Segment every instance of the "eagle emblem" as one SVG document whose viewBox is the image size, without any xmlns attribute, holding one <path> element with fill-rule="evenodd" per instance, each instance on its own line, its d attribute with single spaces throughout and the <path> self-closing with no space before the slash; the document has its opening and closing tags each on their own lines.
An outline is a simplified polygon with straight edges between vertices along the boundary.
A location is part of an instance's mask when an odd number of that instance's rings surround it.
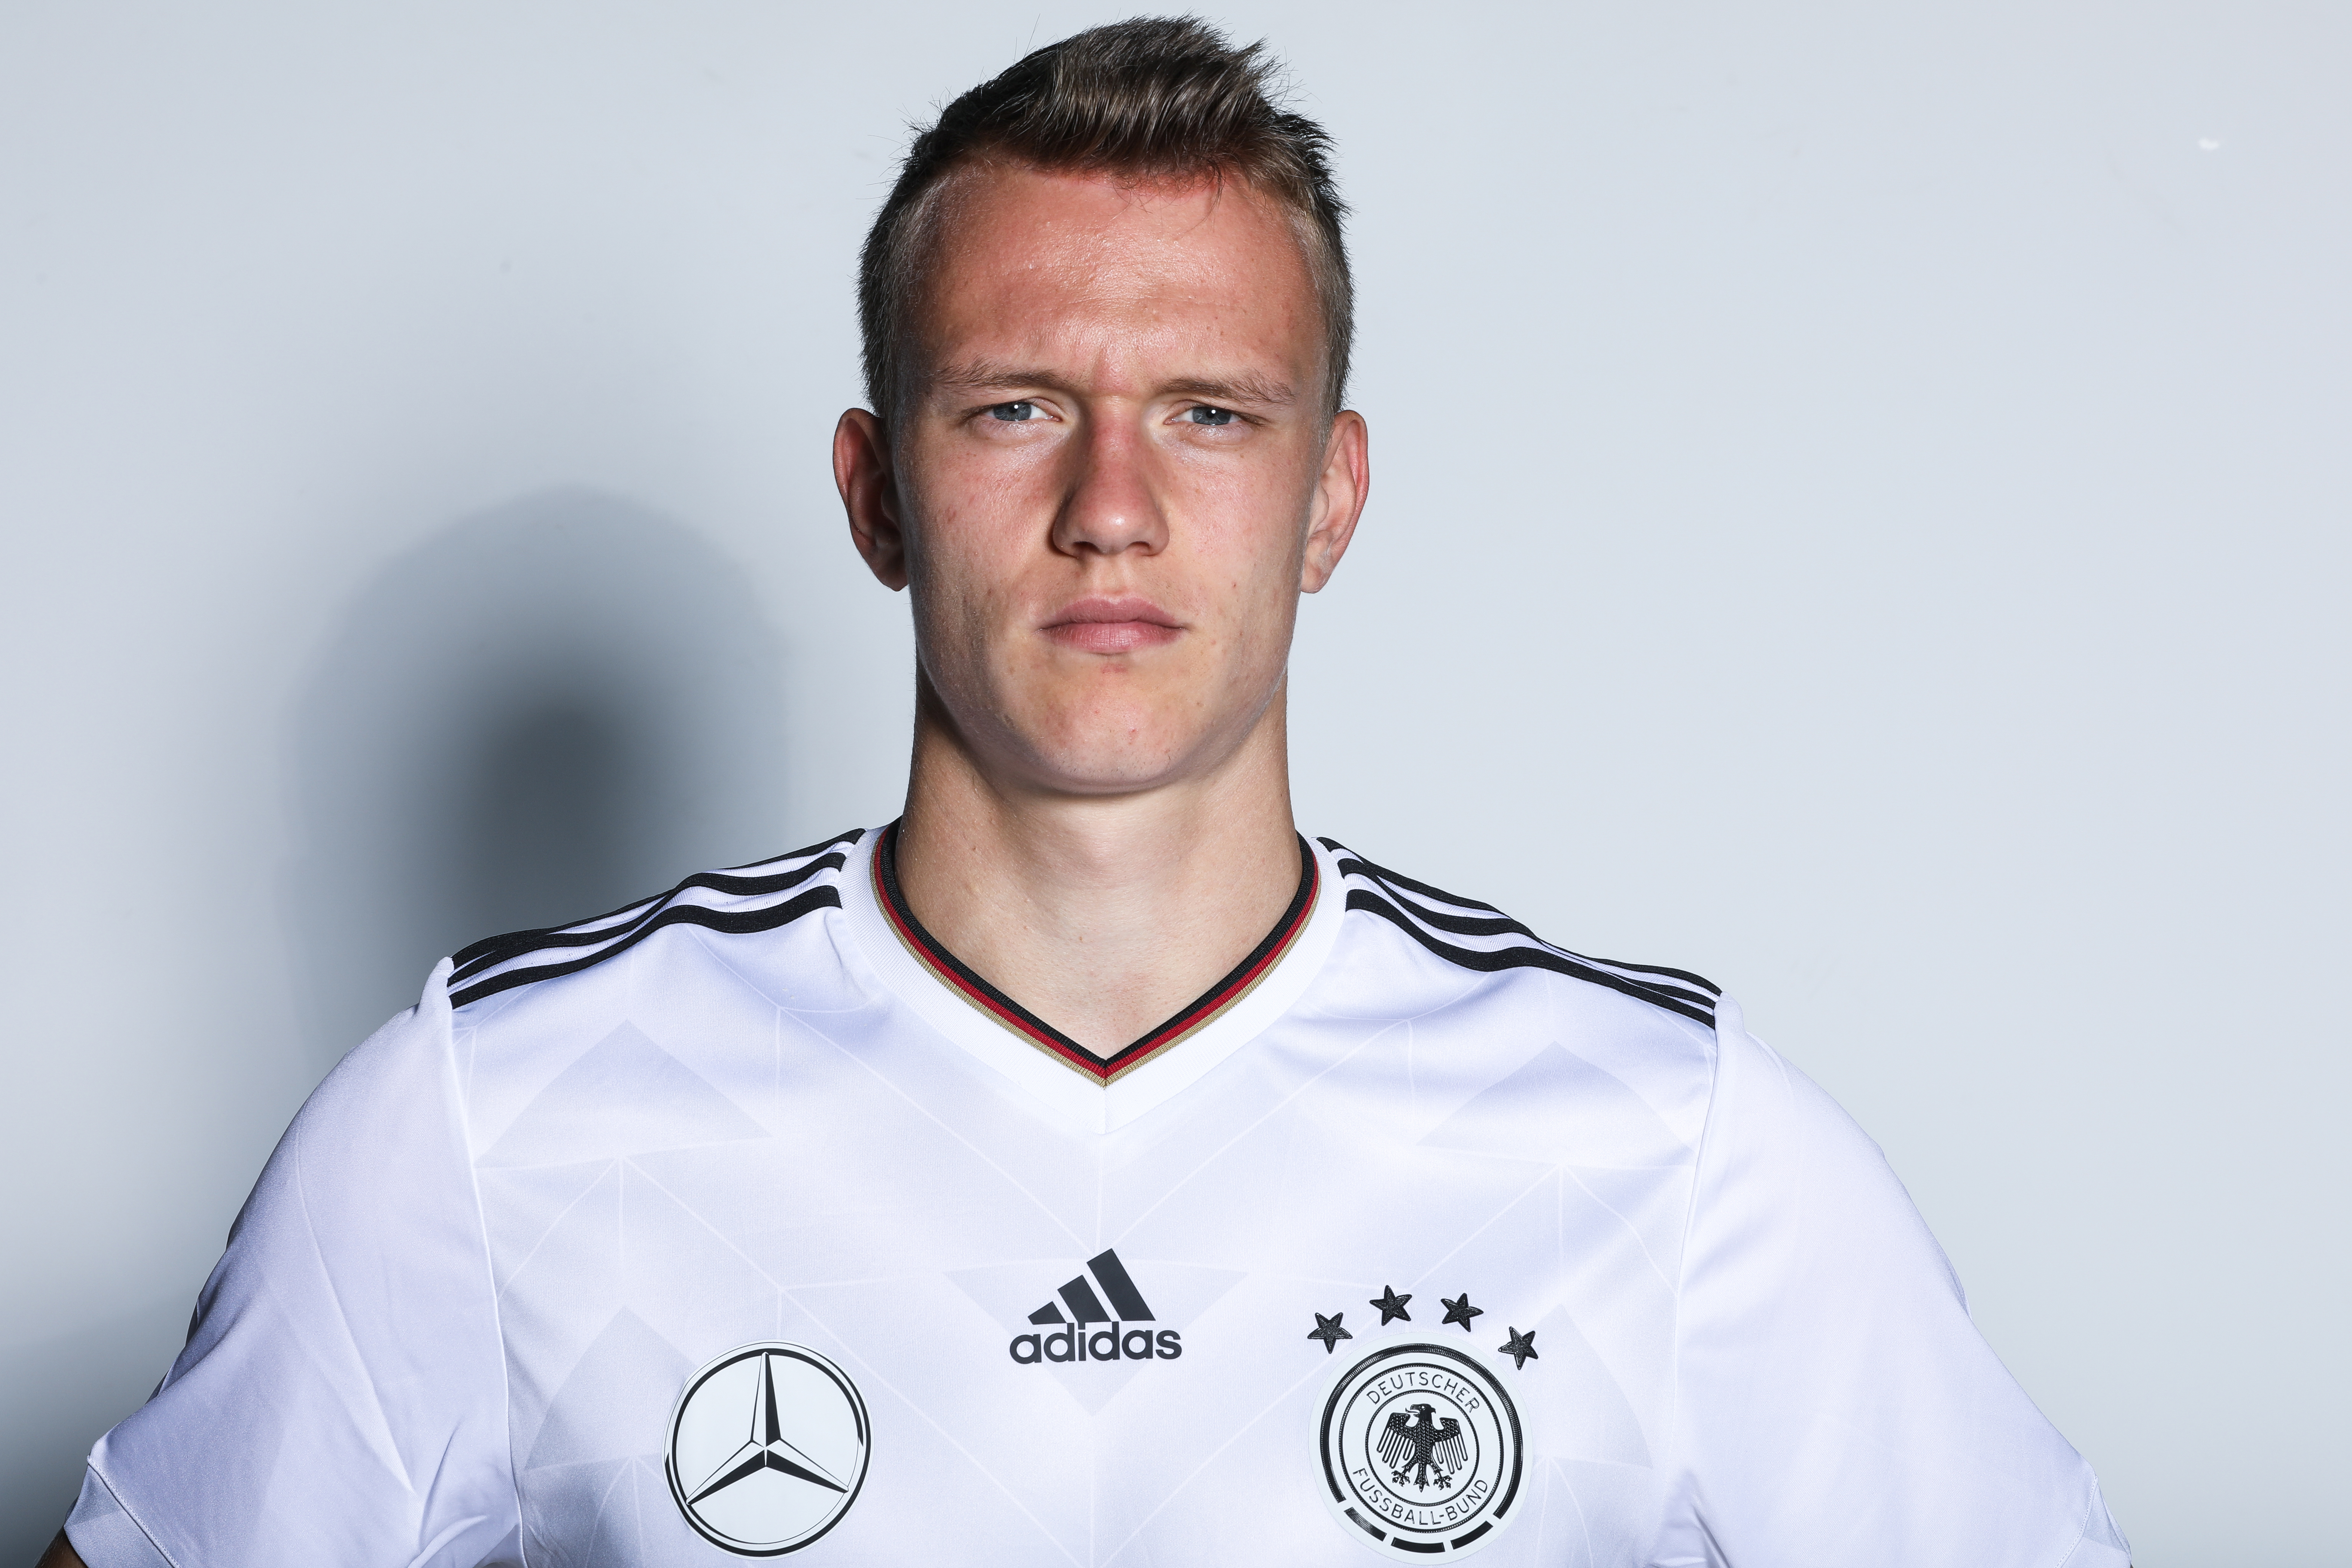
<svg viewBox="0 0 2352 1568">
<path fill-rule="evenodd" d="M 1451 1560 L 1490 1545 L 1503 1527 L 1522 1514 L 1524 1431 L 1505 1374 L 1469 1344 L 1425 1342 L 1385 1342 L 1332 1371 L 1317 1433 L 1323 1500 L 1343 1531 L 1383 1557 L 1407 1563 Z"/>
<path fill-rule="evenodd" d="M 1377 1449 L 1381 1460 L 1391 1468 L 1391 1481 L 1425 1490 L 1433 1483 L 1442 1491 L 1451 1489 L 1453 1475 L 1468 1461 L 1468 1452 L 1458 1418 L 1451 1416 L 1436 1419 L 1433 1405 L 1417 1402 L 1408 1411 L 1391 1412 Z"/>
</svg>

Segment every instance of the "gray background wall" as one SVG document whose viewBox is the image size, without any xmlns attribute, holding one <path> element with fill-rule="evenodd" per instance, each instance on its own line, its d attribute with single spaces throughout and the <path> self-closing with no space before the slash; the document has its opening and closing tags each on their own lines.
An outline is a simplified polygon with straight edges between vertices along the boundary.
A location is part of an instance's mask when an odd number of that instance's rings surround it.
<svg viewBox="0 0 2352 1568">
<path fill-rule="evenodd" d="M 1955 1260 L 1993 1345 L 2099 1469 L 2144 1568 L 2352 1561 L 2343 1542 L 2345 940 L 2347 430 L 2352 430 L 2352 13 L 2330 5 L 1247 5 L 1216 14 L 1280 49 L 1340 142 L 1363 290 L 1361 380 L 1379 479 L 1355 554 L 1305 617 L 1295 674 L 1301 820 L 1427 879 L 1494 900 L 1570 947 L 1709 973 L 1880 1139 Z M 848 272 L 909 116 L 1116 5 L 72 5 L 15 0 L 0 17 L 0 650 L 5 652 L 5 1298 L 0 1298 L 0 1559 L 32 1557 L 71 1499 L 80 1452 L 161 1375 L 234 1210 L 286 1117 L 340 1052 L 409 999 L 435 955 L 486 932 L 566 918 L 894 812 L 909 710 L 905 614 L 848 552 L 824 468 L 833 416 L 856 396 Z"/>
</svg>

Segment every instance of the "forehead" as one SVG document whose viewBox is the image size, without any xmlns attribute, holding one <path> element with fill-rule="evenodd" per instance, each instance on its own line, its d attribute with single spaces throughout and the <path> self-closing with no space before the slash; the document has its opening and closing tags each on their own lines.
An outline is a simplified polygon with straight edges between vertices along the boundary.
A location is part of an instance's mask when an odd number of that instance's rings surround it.
<svg viewBox="0 0 2352 1568">
<path fill-rule="evenodd" d="M 923 338 L 931 363 L 976 356 L 1049 361 L 1165 360 L 1172 356 L 1280 363 L 1291 374 L 1301 374 L 1320 350 L 1320 323 L 1313 285 L 1296 226 L 1285 209 L 1239 178 L 1157 184 L 985 163 L 959 173 L 941 193 L 930 248 Z"/>
</svg>

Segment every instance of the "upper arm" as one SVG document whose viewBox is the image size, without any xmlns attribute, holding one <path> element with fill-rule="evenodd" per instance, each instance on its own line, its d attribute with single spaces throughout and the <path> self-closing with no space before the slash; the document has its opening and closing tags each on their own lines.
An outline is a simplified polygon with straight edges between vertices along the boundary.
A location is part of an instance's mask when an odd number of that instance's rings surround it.
<svg viewBox="0 0 2352 1568">
<path fill-rule="evenodd" d="M 1952 1268 L 1876 1146 L 1819 1088 L 1744 1032 L 1736 1005 L 1719 1016 L 1718 1059 L 1685 1255 L 1678 1364 L 1677 1442 L 1687 1530 L 1741 1568 L 1837 1568 L 1900 1562 L 1911 1568 L 1984 1568 L 2063 1561 L 2093 1523 L 2112 1534 L 2089 1468 L 2023 1394 L 1975 1329 Z"/>
<path fill-rule="evenodd" d="M 425 1001 L 347 1057 L 296 1117 L 237 1219 L 227 1250 L 205 1288 L 190 1339 L 155 1397 L 98 1443 L 90 1468 L 120 1508 L 167 1561 L 310 1568 L 322 1562 L 419 1562 L 469 1568 L 514 1527 L 516 1508 L 507 1437 L 502 1345 L 449 1042 L 448 1012 L 437 975 Z"/>
</svg>

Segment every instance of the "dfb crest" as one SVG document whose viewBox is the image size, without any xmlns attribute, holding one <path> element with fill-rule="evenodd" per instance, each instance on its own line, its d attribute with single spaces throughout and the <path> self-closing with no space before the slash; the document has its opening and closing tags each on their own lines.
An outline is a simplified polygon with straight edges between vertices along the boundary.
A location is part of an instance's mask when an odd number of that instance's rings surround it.
<svg viewBox="0 0 2352 1568">
<path fill-rule="evenodd" d="M 1463 1347 L 1423 1342 L 1391 1345 L 1367 1354 L 1337 1372 L 1319 1407 L 1318 1441 L 1324 1500 L 1352 1536 L 1382 1554 L 1413 1562 L 1460 1555 L 1485 1546 L 1513 1514 L 1522 1476 L 1523 1437 L 1517 1411 L 1496 1373 Z"/>
</svg>

